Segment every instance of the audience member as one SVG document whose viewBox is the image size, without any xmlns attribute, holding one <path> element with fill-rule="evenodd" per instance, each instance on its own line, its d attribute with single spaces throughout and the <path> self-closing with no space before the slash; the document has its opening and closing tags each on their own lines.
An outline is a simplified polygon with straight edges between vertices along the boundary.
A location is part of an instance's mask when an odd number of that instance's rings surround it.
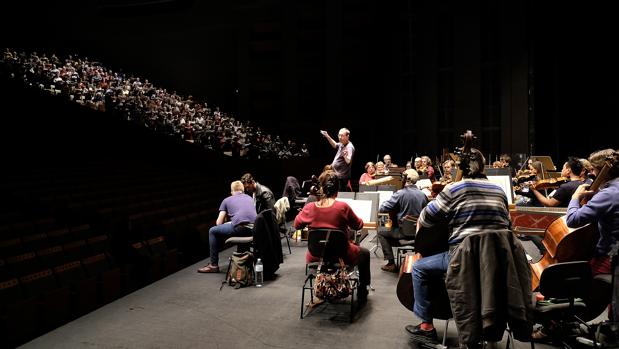
<svg viewBox="0 0 619 349">
<path fill-rule="evenodd" d="M 298 148 L 294 140 L 283 141 L 277 136 L 266 134 L 249 122 L 242 122 L 216 108 L 214 110 L 205 103 L 195 101 L 192 96 L 182 97 L 175 92 L 169 93 L 166 89 L 155 87 L 149 80 L 127 75 L 104 67 L 101 63 L 74 56 L 61 60 L 53 54 L 50 58 L 44 54 L 17 52 L 5 48 L 0 67 L 0 71 L 8 76 L 23 80 L 26 85 L 40 88 L 56 95 L 62 95 L 74 102 L 99 111 L 105 111 L 119 114 L 127 120 L 161 133 L 173 135 L 192 143 L 198 143 L 207 149 L 220 152 L 226 155 L 257 158 L 287 158 L 293 156 L 310 156 L 307 147 Z"/>
</svg>

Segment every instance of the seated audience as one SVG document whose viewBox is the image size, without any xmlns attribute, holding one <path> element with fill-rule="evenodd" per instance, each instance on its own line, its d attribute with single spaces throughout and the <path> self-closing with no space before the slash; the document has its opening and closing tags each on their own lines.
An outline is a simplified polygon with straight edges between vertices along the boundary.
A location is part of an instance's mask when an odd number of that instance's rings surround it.
<svg viewBox="0 0 619 349">
<path fill-rule="evenodd" d="M 25 85 L 37 87 L 54 95 L 62 95 L 74 102 L 95 110 L 121 114 L 125 119 L 158 132 L 176 136 L 189 142 L 200 144 L 207 149 L 221 152 L 226 155 L 259 158 L 282 158 L 308 156 L 309 152 L 306 146 L 299 148 L 294 140 L 282 141 L 279 136 L 272 137 L 253 125 L 248 121 L 242 122 L 216 108 L 212 109 L 205 103 L 195 101 L 191 95 L 185 97 L 155 86 L 146 79 L 142 79 L 106 68 L 101 63 L 74 56 L 62 60 L 52 54 L 50 58 L 44 54 L 17 52 L 5 48 L 0 64 L 0 74 L 23 80 Z"/>
</svg>

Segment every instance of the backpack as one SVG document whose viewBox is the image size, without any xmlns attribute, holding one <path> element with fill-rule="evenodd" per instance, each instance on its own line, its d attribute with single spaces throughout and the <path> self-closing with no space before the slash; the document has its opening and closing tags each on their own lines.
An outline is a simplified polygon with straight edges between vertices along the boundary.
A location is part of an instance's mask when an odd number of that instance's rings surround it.
<svg viewBox="0 0 619 349">
<path fill-rule="evenodd" d="M 254 258 L 252 253 L 248 251 L 249 252 L 235 252 L 232 254 L 230 268 L 226 275 L 226 279 L 221 283 L 220 291 L 226 283 L 236 289 L 253 285 L 254 281 L 254 271 L 253 264 Z"/>
</svg>

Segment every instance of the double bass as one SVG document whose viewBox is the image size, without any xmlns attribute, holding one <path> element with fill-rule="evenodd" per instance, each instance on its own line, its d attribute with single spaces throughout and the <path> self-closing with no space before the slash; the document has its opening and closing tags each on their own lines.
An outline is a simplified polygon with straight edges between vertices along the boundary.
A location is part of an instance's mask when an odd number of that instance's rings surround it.
<svg viewBox="0 0 619 349">
<path fill-rule="evenodd" d="M 421 227 L 417 231 L 415 239 L 415 254 L 407 254 L 401 266 L 396 291 L 397 296 L 402 305 L 413 312 L 414 299 L 412 285 L 412 268 L 415 262 L 424 256 L 429 256 L 447 251 L 449 249 L 448 242 L 449 233 L 446 223 L 429 229 Z M 470 161 L 472 142 L 474 138 L 472 131 L 468 130 L 461 137 L 464 143 L 460 150 L 460 159 L 456 164 L 458 169 L 456 175 L 455 182 L 460 181 L 463 176 L 463 171 L 468 171 L 467 167 Z M 446 314 L 451 312 L 448 305 L 450 303 L 442 301 L 447 297 L 446 289 L 442 280 L 435 280 L 437 287 L 432 287 L 438 292 L 432 293 L 432 304 L 436 304 L 438 308 L 432 310 L 436 314 Z M 447 318 L 447 316 L 437 315 L 437 318 Z M 443 309 L 444 304 L 447 304 L 447 308 Z M 435 302 L 434 299 L 441 300 Z"/>
</svg>

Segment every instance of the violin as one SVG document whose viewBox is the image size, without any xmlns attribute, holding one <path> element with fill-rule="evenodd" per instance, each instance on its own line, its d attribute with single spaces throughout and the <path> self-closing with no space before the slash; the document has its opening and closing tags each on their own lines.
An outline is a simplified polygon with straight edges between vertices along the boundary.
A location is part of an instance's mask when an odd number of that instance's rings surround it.
<svg viewBox="0 0 619 349">
<path fill-rule="evenodd" d="M 555 178 L 551 178 L 537 181 L 536 183 L 531 186 L 531 188 L 537 190 L 541 190 L 559 187 L 560 185 L 570 181 L 570 177 L 559 177 Z"/>
<path fill-rule="evenodd" d="M 528 181 L 535 180 L 537 176 L 538 175 L 530 170 L 525 170 L 523 171 L 519 171 L 518 175 L 512 180 L 516 183 L 520 183 Z"/>
<path fill-rule="evenodd" d="M 431 191 L 434 193 L 439 193 L 443 190 L 446 185 L 451 183 L 454 182 L 450 179 L 446 179 L 448 180 L 442 180 L 433 182 L 432 184 Z"/>
</svg>

